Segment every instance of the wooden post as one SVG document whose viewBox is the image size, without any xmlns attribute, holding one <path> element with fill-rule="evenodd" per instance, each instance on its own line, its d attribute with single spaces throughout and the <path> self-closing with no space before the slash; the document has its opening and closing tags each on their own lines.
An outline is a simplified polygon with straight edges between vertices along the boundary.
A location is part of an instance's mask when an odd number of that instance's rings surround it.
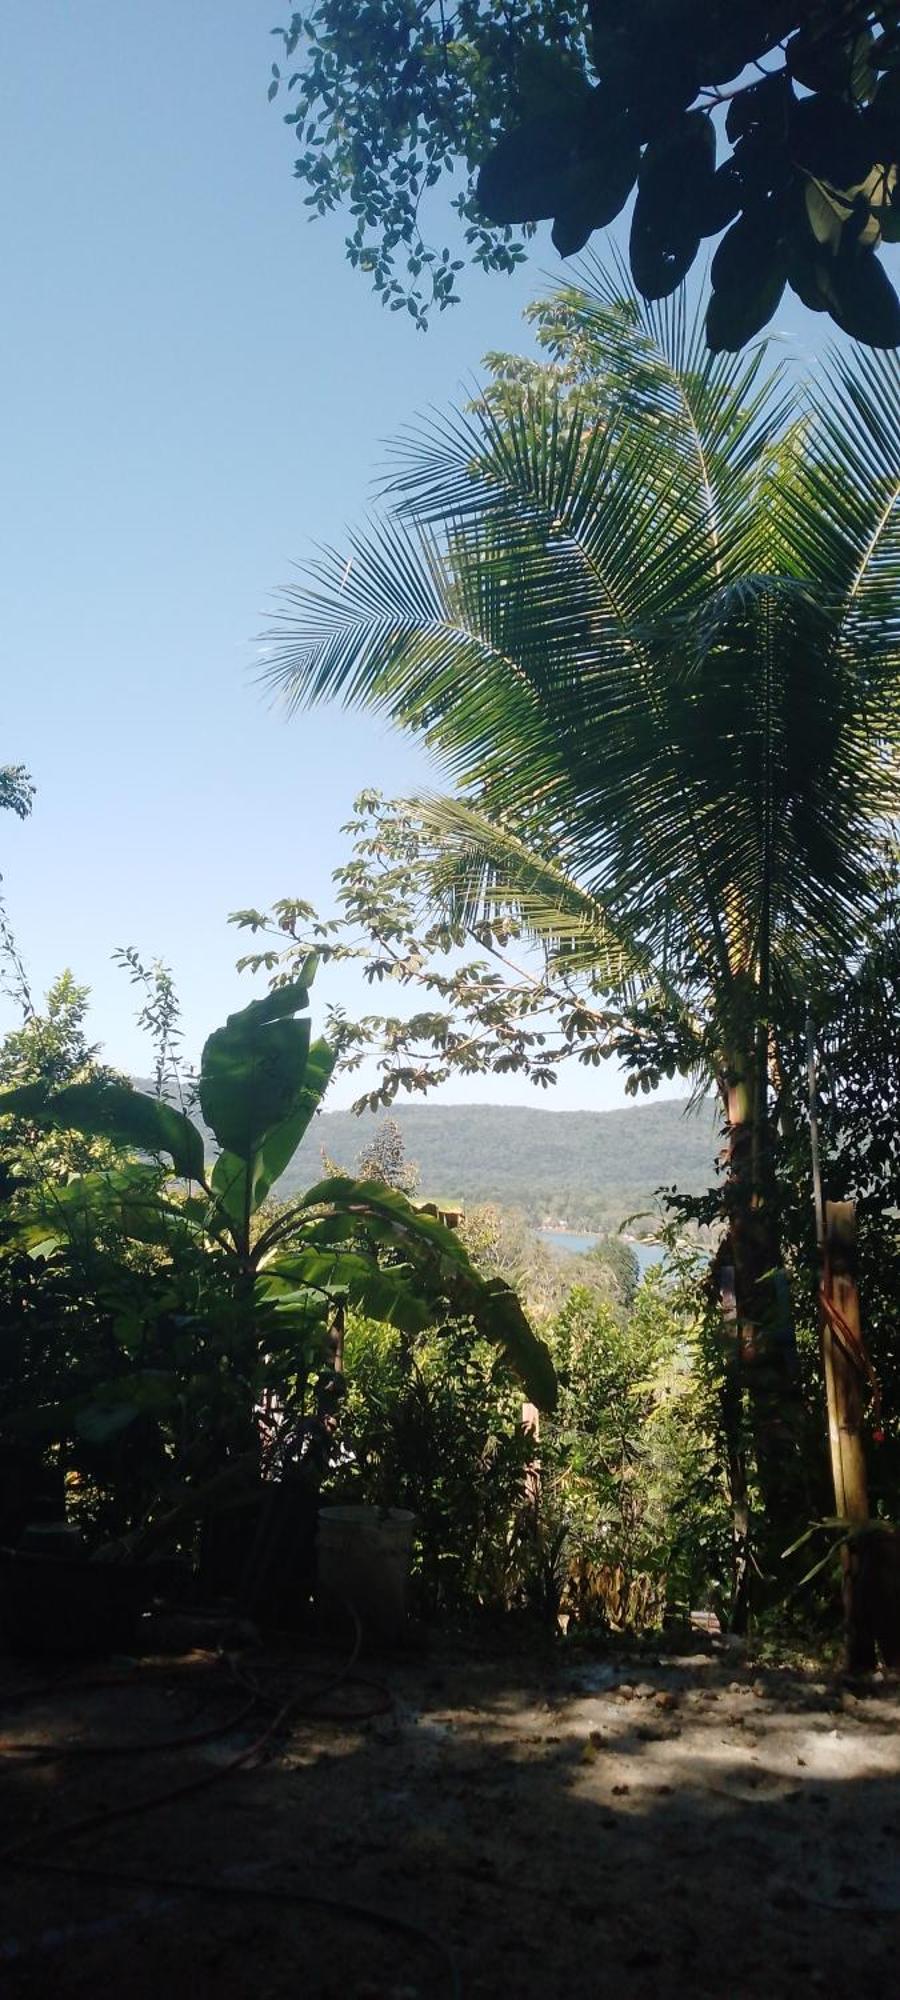
<svg viewBox="0 0 900 2000">
<path fill-rule="evenodd" d="M 869 1521 L 867 1476 L 862 1429 L 862 1331 L 856 1275 L 856 1214 L 853 1202 L 825 1202 L 825 1252 L 821 1322 L 822 1353 L 827 1395 L 829 1438 L 836 1513 L 853 1530 L 841 1550 L 845 1628 L 845 1666 L 850 1671 L 869 1671 L 877 1665 L 876 1638 L 881 1620 L 879 1577 L 871 1572 L 869 1538 L 860 1532 Z"/>
<path fill-rule="evenodd" d="M 541 1465 L 539 1452 L 540 1436 L 540 1414 L 537 1406 L 526 1400 L 522 1405 L 522 1428 L 533 1441 L 535 1454 L 526 1467 L 524 1483 L 526 1498 L 536 1511 L 541 1500 Z"/>
<path fill-rule="evenodd" d="M 862 1338 L 859 1298 L 856 1280 L 856 1216 L 854 1203 L 828 1201 L 825 1205 L 826 1253 L 825 1292 L 840 1318 L 837 1327 L 830 1321 L 826 1306 L 822 1313 L 822 1349 L 828 1406 L 829 1437 L 836 1515 L 857 1527 L 869 1520 L 866 1462 L 862 1431 Z"/>
</svg>

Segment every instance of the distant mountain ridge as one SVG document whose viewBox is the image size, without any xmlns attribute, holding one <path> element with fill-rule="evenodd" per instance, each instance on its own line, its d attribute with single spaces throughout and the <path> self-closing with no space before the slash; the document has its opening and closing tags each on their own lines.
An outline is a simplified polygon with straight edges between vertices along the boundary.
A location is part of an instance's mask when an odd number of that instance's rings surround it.
<svg viewBox="0 0 900 2000">
<path fill-rule="evenodd" d="M 402 1135 L 408 1159 L 419 1166 L 419 1195 L 462 1205 L 489 1202 L 520 1210 L 532 1223 L 553 1222 L 579 1229 L 616 1228 L 630 1214 L 652 1208 L 656 1189 L 676 1185 L 681 1192 L 701 1193 L 713 1185 L 719 1143 L 715 1103 L 709 1098 L 689 1113 L 683 1101 L 653 1101 L 609 1112 L 565 1111 L 485 1104 L 433 1105 L 397 1104 L 391 1113 Z M 283 1198 L 312 1184 L 323 1175 L 323 1156 L 351 1172 L 380 1120 L 374 1114 L 333 1111 L 317 1116 L 276 1192 Z"/>
<path fill-rule="evenodd" d="M 533 1223 L 550 1221 L 588 1228 L 615 1227 L 633 1212 L 651 1207 L 656 1189 L 674 1184 L 683 1192 L 703 1192 L 713 1184 L 718 1146 L 714 1105 L 710 1099 L 688 1116 L 683 1102 L 667 1101 L 606 1112 L 557 1111 L 481 1104 L 396 1107 L 393 1114 L 403 1137 L 408 1158 L 418 1164 L 421 1194 L 464 1204 L 492 1201 L 504 1207 L 520 1209 Z M 353 1167 L 378 1120 L 339 1111 L 320 1115 L 282 1184 L 284 1192 L 308 1182 L 313 1148 L 345 1167 Z"/>
</svg>

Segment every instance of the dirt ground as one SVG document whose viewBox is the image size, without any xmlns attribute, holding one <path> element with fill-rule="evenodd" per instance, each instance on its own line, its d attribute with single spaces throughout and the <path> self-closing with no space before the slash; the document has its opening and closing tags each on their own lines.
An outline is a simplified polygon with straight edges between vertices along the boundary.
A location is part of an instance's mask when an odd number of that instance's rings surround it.
<svg viewBox="0 0 900 2000">
<path fill-rule="evenodd" d="M 264 1653 L 243 1659 L 269 1704 L 227 1727 L 249 1697 L 210 1654 L 92 1670 L 111 1683 L 75 1688 L 71 1673 L 50 1689 L 6 1662 L 0 1678 L 3 1867 L 0 1871 L 0 1993 L 32 2000 L 206 2000 L 273 2000 L 301 1995 L 320 2000 L 553 2000 L 608 1995 L 648 2000 L 690 1992 L 693 2000 L 896 1994 L 900 1988 L 900 1683 L 877 1677 L 851 1687 L 804 1670 L 762 1670 L 727 1648 L 658 1659 L 579 1655 L 496 1657 L 463 1645 L 357 1665 L 356 1679 L 320 1698 L 330 1716 L 316 1716 L 311 1693 L 332 1670 L 322 1653 Z M 258 1754 L 232 1770 L 289 1698 L 299 1704 Z M 172 1750 L 155 1746 L 188 1733 L 208 1740 Z M 178 1789 L 182 1795 L 134 1812 L 136 1803 Z M 216 1893 L 187 1892 L 188 1880 Z"/>
</svg>

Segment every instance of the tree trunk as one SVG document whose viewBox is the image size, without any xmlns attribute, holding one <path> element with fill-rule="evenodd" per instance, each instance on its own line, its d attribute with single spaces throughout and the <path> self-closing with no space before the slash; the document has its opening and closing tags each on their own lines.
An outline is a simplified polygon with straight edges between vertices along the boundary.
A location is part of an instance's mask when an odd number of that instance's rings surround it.
<svg viewBox="0 0 900 2000">
<path fill-rule="evenodd" d="M 726 1093 L 728 1179 L 726 1189 L 730 1249 L 734 1272 L 738 1395 L 747 1392 L 756 1471 L 763 1504 L 763 1519 L 755 1538 L 754 1562 L 772 1573 L 786 1544 L 793 1539 L 807 1509 L 801 1440 L 802 1409 L 796 1347 L 789 1289 L 782 1262 L 765 1088 L 754 1054 L 731 1064 Z"/>
<path fill-rule="evenodd" d="M 327 1340 L 327 1350 L 330 1365 L 335 1374 L 343 1376 L 344 1371 L 344 1355 L 346 1320 L 344 1303 L 337 1303 Z"/>
<path fill-rule="evenodd" d="M 738 1326 L 733 1265 L 717 1262 L 717 1277 L 725 1346 L 721 1399 L 722 1424 L 725 1444 L 732 1523 L 732 1595 L 728 1618 L 728 1630 L 741 1635 L 747 1631 L 750 1607 L 750 1522 L 744 1430 L 743 1403 L 738 1343 Z"/>
</svg>

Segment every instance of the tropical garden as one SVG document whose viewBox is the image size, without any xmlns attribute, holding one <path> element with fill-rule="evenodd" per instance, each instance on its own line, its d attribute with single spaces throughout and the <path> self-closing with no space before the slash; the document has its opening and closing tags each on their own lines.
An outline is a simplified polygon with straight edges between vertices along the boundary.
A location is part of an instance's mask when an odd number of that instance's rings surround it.
<svg viewBox="0 0 900 2000">
<path fill-rule="evenodd" d="M 640 300 L 622 267 L 594 264 L 532 308 L 538 358 L 495 355 L 475 401 L 400 440 L 378 513 L 348 548 L 321 557 L 283 597 L 264 672 L 293 710 L 323 700 L 366 705 L 428 743 L 453 789 L 401 802 L 361 799 L 330 917 L 293 898 L 233 919 L 261 944 L 241 960 L 269 985 L 208 1038 L 196 1076 L 183 1070 L 172 974 L 121 952 L 156 1052 L 149 1091 L 109 1071 L 85 1037 L 86 994 L 65 974 L 39 1010 L 7 927 L 7 978 L 23 1020 L 2 1046 L 5 1542 L 66 1519 L 95 1556 L 157 1584 L 153 1564 L 276 1621 L 309 1600 L 318 1501 L 411 1511 L 418 1525 L 413 1584 L 423 1616 L 524 1615 L 555 1631 L 656 1626 L 709 1606 L 724 1625 L 801 1617 L 837 1633 L 840 1554 L 851 1654 L 865 1664 L 897 1647 L 893 1529 L 900 1464 L 894 1415 L 898 1157 L 894 1120 L 898 765 L 898 383 L 894 355 L 839 355 L 810 381 L 772 364 L 764 349 L 717 355 L 682 292 L 661 306 Z M 562 1062 L 618 1062 L 637 1091 L 680 1077 L 718 1104 L 722 1170 L 706 1197 L 661 1190 L 658 1222 L 670 1261 L 637 1288 L 629 1256 L 601 1248 L 570 1285 L 542 1282 L 534 1244 L 489 1210 L 460 1215 L 420 1199 L 398 1129 L 387 1125 L 354 1176 L 333 1168 L 285 1201 L 278 1185 L 333 1078 L 365 1057 L 378 1063 L 372 1108 L 458 1075 L 512 1072 L 547 1085 Z M 314 1040 L 308 1011 L 315 970 L 350 960 L 419 1001 L 410 1013 L 353 1020 L 332 1006 Z M 10 805 L 28 811 L 28 779 L 14 772 Z"/>
<path fill-rule="evenodd" d="M 886 266 L 897 232 L 899 23 L 895 6 L 652 3 L 624 18 L 605 5 L 394 5 L 361 11 L 324 3 L 278 27 L 268 92 L 300 146 L 295 171 L 313 215 L 350 206 L 349 261 L 419 327 L 452 304 L 466 259 L 429 244 L 420 205 L 453 178 L 467 256 L 486 271 L 512 271 L 542 219 L 568 258 L 633 201 L 628 254 L 590 260 L 531 306 L 529 354 L 490 353 L 483 383 L 463 405 L 398 436 L 375 514 L 350 543 L 302 564 L 265 639 L 263 679 L 290 715 L 326 703 L 366 709 L 425 746 L 444 783 L 408 799 L 361 796 L 325 913 L 294 894 L 232 918 L 252 939 L 240 964 L 265 986 L 207 1039 L 196 1074 L 181 1062 L 178 999 L 169 967 L 120 950 L 156 1055 L 149 1089 L 113 1071 L 86 1039 L 86 992 L 65 972 L 38 1007 L 9 922 L 3 921 L 4 984 L 21 1017 L 0 1048 L 3 1542 L 53 1536 L 126 1571 L 173 1562 L 184 1586 L 275 1616 L 285 1563 L 306 1605 L 319 1501 L 408 1511 L 418 1522 L 414 1569 L 422 1613 L 658 1626 L 700 1604 L 733 1629 L 796 1614 L 836 1629 L 839 1578 L 851 1656 L 864 1664 L 900 1653 L 894 1314 L 900 1169 L 894 1114 L 896 1068 L 900 398 L 896 360 L 900 312 Z M 387 1126 L 352 1174 L 329 1163 L 305 1191 L 283 1180 L 336 1075 L 367 1068 L 362 1104 L 381 1112 L 460 1076 L 511 1075 L 547 1088 L 563 1066 L 607 1063 L 638 1093 L 677 1080 L 717 1107 L 720 1171 L 706 1193 L 661 1187 L 655 1226 L 669 1261 L 641 1284 L 615 1242 L 561 1277 L 514 1219 L 420 1193 L 397 1129 Z M 776 360 L 761 335 L 787 288 L 852 339 L 811 370 Z M 313 1038 L 309 986 L 349 963 L 398 995 L 402 1011 L 353 1017 L 332 999 Z M 27 820 L 35 788 L 24 766 L 0 769 L 0 806 Z M 703 240 L 717 238 L 708 300 L 689 281 Z"/>
<path fill-rule="evenodd" d="M 534 308 L 543 362 L 494 357 L 486 389 L 473 405 L 399 442 L 381 511 L 355 542 L 314 564 L 286 594 L 266 673 L 294 707 L 327 698 L 368 706 L 428 742 L 455 789 L 396 807 L 365 800 L 336 924 L 318 927 L 291 902 L 239 921 L 282 934 L 281 977 L 313 933 L 330 953 L 369 953 L 372 965 L 446 1003 L 403 1024 L 381 1018 L 383 1100 L 461 1068 L 516 1067 L 542 1082 L 562 1060 L 617 1058 L 640 1088 L 679 1074 L 717 1097 L 723 1129 L 722 1181 L 705 1203 L 671 1201 L 672 1212 L 717 1228 L 707 1294 L 718 1301 L 720 1418 L 734 1541 L 732 1616 L 744 1619 L 752 1574 L 775 1581 L 783 1554 L 818 1519 L 869 1521 L 859 1381 L 873 1393 L 879 1366 L 834 1299 L 828 1259 L 847 1284 L 858 1220 L 832 1205 L 853 1195 L 872 1243 L 872 1284 L 893 1230 L 893 1146 L 877 1109 L 890 1103 L 889 1058 L 866 1038 L 889 1017 L 895 934 L 898 401 L 894 355 L 837 356 L 812 382 L 791 379 L 764 355 L 715 355 L 682 297 L 657 307 L 631 294 L 624 272 L 597 267 Z M 836 1487 L 830 1507 L 821 1474 L 825 1392 L 812 1357 L 817 1314 L 822 1317 Z M 447 960 L 470 937 L 495 956 L 460 970 Z M 509 940 L 536 953 L 525 976 L 507 973 Z M 372 1040 L 372 1021 L 340 1026 L 349 1049 Z"/>
<path fill-rule="evenodd" d="M 900 374 L 900 5 L 882 0 L 315 0 L 260 30 L 249 9 L 161 7 L 136 61 L 113 0 L 97 0 L 89 22 L 5 23 L 3 143 L 15 151 L 7 336 L 24 336 L 6 421 L 12 499 L 4 626 L 14 677 L 0 773 L 0 1774 L 0 1961 L 11 1992 L 384 2000 L 660 1996 L 893 1990 L 900 1699 Z M 279 547 L 296 561 L 264 614 L 254 593 Z M 227 649 L 259 619 L 241 692 Z M 367 512 L 374 416 L 389 440 Z M 539 229 L 553 266 L 523 289 Z M 295 169 L 273 196 L 267 142 Z"/>
</svg>

